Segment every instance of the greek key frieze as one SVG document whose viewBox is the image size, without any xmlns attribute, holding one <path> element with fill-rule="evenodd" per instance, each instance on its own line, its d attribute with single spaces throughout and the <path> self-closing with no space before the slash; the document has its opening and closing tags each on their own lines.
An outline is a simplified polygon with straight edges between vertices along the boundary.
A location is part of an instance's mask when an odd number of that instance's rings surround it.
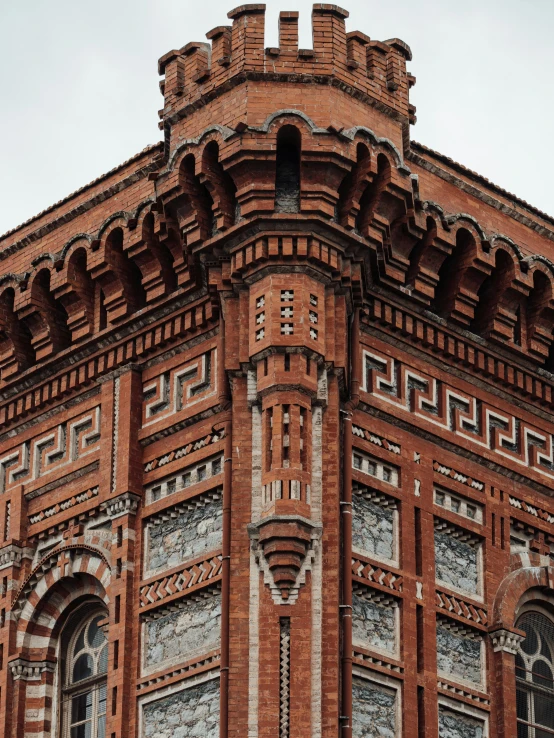
<svg viewBox="0 0 554 738">
<path fill-rule="evenodd" d="M 145 384 L 143 392 L 143 427 L 150 426 L 182 411 L 216 394 L 216 350 L 211 350 L 183 364 L 167 371 Z"/>
<path fill-rule="evenodd" d="M 36 437 L 25 441 L 0 459 L 0 494 L 8 489 L 17 484 L 28 483 L 60 469 L 86 456 L 98 448 L 100 439 L 100 406 L 76 418 L 61 423 L 47 432 Z"/>
<path fill-rule="evenodd" d="M 554 479 L 554 446 L 552 434 L 533 425 L 518 416 L 507 413 L 470 394 L 457 389 L 445 382 L 419 371 L 391 357 L 372 351 L 364 350 L 364 370 L 362 390 L 389 404 L 433 425 L 439 433 L 451 432 L 454 442 L 465 441 L 477 450 L 485 450 L 499 456 L 498 463 L 504 465 L 507 461 L 534 471 L 549 480 Z"/>
</svg>

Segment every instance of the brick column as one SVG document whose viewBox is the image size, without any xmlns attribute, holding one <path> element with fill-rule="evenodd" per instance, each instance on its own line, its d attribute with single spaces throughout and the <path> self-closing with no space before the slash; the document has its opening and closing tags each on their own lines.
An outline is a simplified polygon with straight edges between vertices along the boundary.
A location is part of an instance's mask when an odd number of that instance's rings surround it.
<svg viewBox="0 0 554 738">
<path fill-rule="evenodd" d="M 493 663 L 491 671 L 495 679 L 497 707 L 496 714 L 496 735 L 500 738 L 516 738 L 517 734 L 516 694 L 515 671 L 515 656 L 518 646 L 524 637 L 523 633 L 504 629 L 498 629 L 490 634 L 493 654 Z"/>
<path fill-rule="evenodd" d="M 135 735 L 135 720 L 136 704 L 134 676 L 136 672 L 138 655 L 136 645 L 139 639 L 137 633 L 138 623 L 135 587 L 135 567 L 141 563 L 135 561 L 136 514 L 142 495 L 142 454 L 137 435 L 141 425 L 142 399 L 142 381 L 140 372 L 134 367 L 128 367 L 103 386 L 104 393 L 113 396 L 112 446 L 110 454 L 103 458 L 101 465 L 103 508 L 112 521 L 112 538 L 111 555 L 112 577 L 108 590 L 109 604 L 109 618 L 108 637 L 110 645 L 106 734 L 107 738 L 127 738 Z"/>
</svg>

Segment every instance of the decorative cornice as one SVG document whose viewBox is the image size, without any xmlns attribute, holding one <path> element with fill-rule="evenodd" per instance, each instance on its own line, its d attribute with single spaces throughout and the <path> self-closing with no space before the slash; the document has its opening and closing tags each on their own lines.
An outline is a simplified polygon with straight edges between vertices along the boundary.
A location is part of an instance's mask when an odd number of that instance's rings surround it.
<svg viewBox="0 0 554 738">
<path fill-rule="evenodd" d="M 285 605 L 294 604 L 298 598 L 300 587 L 305 584 L 307 571 L 311 570 L 322 533 L 322 526 L 314 523 L 310 520 L 299 515 L 271 515 L 255 523 L 249 523 L 248 528 L 253 553 L 260 569 L 264 576 L 264 583 L 269 587 L 273 601 L 277 604 Z M 276 580 L 283 572 L 287 574 L 286 581 Z M 297 572 L 294 581 L 290 581 L 292 572 Z M 299 549 L 303 545 L 304 555 L 299 554 Z M 282 559 L 287 559 L 288 563 L 284 564 Z M 272 559 L 277 553 L 277 561 Z"/>
<path fill-rule="evenodd" d="M 451 159 L 413 140 L 406 155 L 408 160 L 434 174 L 440 178 L 453 184 L 459 189 L 470 194 L 549 239 L 554 240 L 554 229 L 544 227 L 534 219 L 520 213 L 513 207 L 482 191 L 478 186 L 468 183 L 454 174 L 431 162 L 427 157 L 431 157 L 445 166 L 456 171 L 466 177 L 472 179 L 485 188 L 494 192 L 530 213 L 531 215 L 554 225 L 554 218 L 529 204 L 483 177 Z"/>
<path fill-rule="evenodd" d="M 489 634 L 493 645 L 494 652 L 503 652 L 515 655 L 521 642 L 523 641 L 525 636 L 505 629 L 499 629 Z"/>
<path fill-rule="evenodd" d="M 498 392 L 498 382 L 510 392 L 523 396 L 525 402 L 538 404 L 541 408 L 545 406 L 554 407 L 554 377 L 540 368 L 533 369 L 522 366 L 497 354 L 483 342 L 472 341 L 468 336 L 458 335 L 452 331 L 450 325 L 429 313 L 418 314 L 413 310 L 399 305 L 383 295 L 368 295 L 369 310 L 365 321 L 366 328 L 373 324 L 378 324 L 381 330 L 393 332 L 396 340 L 401 340 L 416 347 L 427 355 L 435 356 L 439 355 L 443 361 L 448 360 L 465 369 L 467 374 L 476 373 L 485 383 L 493 385 Z"/>
<path fill-rule="evenodd" d="M 113 520 L 126 514 L 134 515 L 136 514 L 140 501 L 140 496 L 127 492 L 123 494 L 101 503 L 100 508 L 104 512 Z"/>
<path fill-rule="evenodd" d="M 199 300 L 195 300 L 155 322 L 149 322 L 130 334 L 122 341 L 103 347 L 94 357 L 78 356 L 77 360 L 55 376 L 51 376 L 41 381 L 35 377 L 21 393 L 9 399 L 0 409 L 0 426 L 12 425 L 19 420 L 40 409 L 59 401 L 70 392 L 76 391 L 81 387 L 97 380 L 106 373 L 129 363 L 129 356 L 135 360 L 148 356 L 160 348 L 180 339 L 189 334 L 200 332 L 212 318 L 212 309 L 209 295 L 205 295 Z"/>
<path fill-rule="evenodd" d="M 35 662 L 22 658 L 18 658 L 8 663 L 14 681 L 40 681 L 43 673 L 48 672 L 53 673 L 56 668 L 56 663 L 48 661 L 39 661 Z"/>
</svg>

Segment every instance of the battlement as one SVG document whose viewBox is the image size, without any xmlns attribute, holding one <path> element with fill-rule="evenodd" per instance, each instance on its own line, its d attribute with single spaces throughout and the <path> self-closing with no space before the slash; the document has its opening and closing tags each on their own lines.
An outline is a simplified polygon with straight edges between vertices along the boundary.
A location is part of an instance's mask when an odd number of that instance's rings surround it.
<svg viewBox="0 0 554 738">
<path fill-rule="evenodd" d="M 165 107 L 160 111 L 161 125 L 176 122 L 203 98 L 210 98 L 245 79 L 265 79 L 277 82 L 305 82 L 343 85 L 369 103 L 375 102 L 395 116 L 415 123 L 415 108 L 409 104 L 409 90 L 416 80 L 406 71 L 406 62 L 412 58 L 409 46 L 397 38 L 383 42 L 374 40 L 360 31 L 346 32 L 345 23 L 349 13 L 335 4 L 317 3 L 313 6 L 312 19 L 313 49 L 300 49 L 298 32 L 299 12 L 286 10 L 279 15 L 279 47 L 264 47 L 266 4 L 245 4 L 227 13 L 233 26 L 218 26 L 206 34 L 208 42 L 192 42 L 177 50 L 170 51 L 159 59 L 159 73 L 165 77 L 160 84 Z"/>
</svg>

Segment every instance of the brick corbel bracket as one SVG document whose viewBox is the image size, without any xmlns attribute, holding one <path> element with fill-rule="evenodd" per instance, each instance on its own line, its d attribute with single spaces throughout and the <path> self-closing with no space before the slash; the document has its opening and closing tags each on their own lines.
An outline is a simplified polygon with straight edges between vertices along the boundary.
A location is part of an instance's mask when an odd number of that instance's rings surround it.
<svg viewBox="0 0 554 738">
<path fill-rule="evenodd" d="M 274 515 L 248 525 L 248 531 L 251 539 L 252 549 L 258 565 L 264 576 L 264 582 L 269 588 L 275 604 L 293 604 L 297 600 L 300 587 L 305 584 L 306 574 L 311 568 L 322 533 L 322 527 L 301 516 L 295 515 Z"/>
<path fill-rule="evenodd" d="M 102 503 L 101 506 L 101 510 L 107 514 L 112 520 L 127 514 L 134 515 L 136 514 L 140 500 L 139 496 L 128 492 L 123 494 Z"/>
<path fill-rule="evenodd" d="M 17 658 L 9 663 L 10 670 L 14 681 L 20 680 L 24 681 L 41 680 L 43 672 L 54 672 L 56 667 L 56 663 L 49 661 L 36 661 L 36 662 L 21 658 Z"/>
<path fill-rule="evenodd" d="M 504 628 L 493 631 L 489 635 L 492 642 L 494 652 L 503 652 L 515 655 L 520 644 L 525 639 L 525 634 L 521 631 L 517 630 L 513 631 Z"/>
</svg>

